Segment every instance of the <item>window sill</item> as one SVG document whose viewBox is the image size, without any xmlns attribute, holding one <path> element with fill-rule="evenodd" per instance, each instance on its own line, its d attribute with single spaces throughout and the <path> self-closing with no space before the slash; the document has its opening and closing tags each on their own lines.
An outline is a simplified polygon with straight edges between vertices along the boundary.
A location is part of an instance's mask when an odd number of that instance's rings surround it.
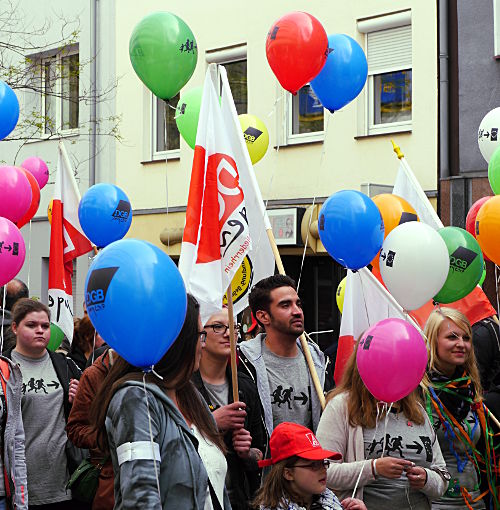
<svg viewBox="0 0 500 510">
<path fill-rule="evenodd" d="M 354 136 L 355 141 L 356 140 L 360 140 L 368 138 L 385 136 L 397 134 L 409 134 L 413 133 L 411 128 L 409 129 L 403 129 L 405 130 L 395 129 L 387 131 L 368 134 L 364 135 L 360 135 Z"/>
<path fill-rule="evenodd" d="M 165 163 L 165 161 L 180 161 L 180 155 L 181 154 L 177 153 L 175 154 L 169 155 L 162 158 L 156 157 L 150 160 L 147 160 L 141 161 L 142 166 L 143 165 L 150 165 L 158 163 Z"/>
</svg>

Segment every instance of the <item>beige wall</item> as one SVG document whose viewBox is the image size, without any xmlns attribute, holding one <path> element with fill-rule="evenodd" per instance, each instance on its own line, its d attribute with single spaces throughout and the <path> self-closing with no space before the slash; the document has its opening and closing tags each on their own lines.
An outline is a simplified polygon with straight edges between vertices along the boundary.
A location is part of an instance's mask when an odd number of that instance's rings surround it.
<svg viewBox="0 0 500 510">
<path fill-rule="evenodd" d="M 186 202 L 193 151 L 181 140 L 181 160 L 145 164 L 140 162 L 149 159 L 151 123 L 150 95 L 132 70 L 128 53 L 129 37 L 136 23 L 144 16 L 154 11 L 169 8 L 189 25 L 196 37 L 199 54 L 197 67 L 185 90 L 202 85 L 206 68 L 205 51 L 241 43 L 247 43 L 248 75 L 248 111 L 264 120 L 270 132 L 270 147 L 264 159 L 256 165 L 255 170 L 264 199 L 310 198 L 314 196 L 327 196 L 340 189 L 360 189 L 361 183 L 393 184 L 398 165 L 390 143 L 391 137 L 397 141 L 425 190 L 437 190 L 437 63 L 436 2 L 431 0 L 354 0 L 350 2 L 313 0 L 233 2 L 218 0 L 208 2 L 200 0 L 171 4 L 155 0 L 139 3 L 128 0 L 120 0 L 118 4 L 116 34 L 117 61 L 116 72 L 120 78 L 116 100 L 116 110 L 122 114 L 121 132 L 125 140 L 117 149 L 116 183 L 128 194 L 135 209 L 166 208 L 166 171 L 168 175 L 168 207 L 185 206 Z M 411 134 L 398 134 L 355 139 L 358 130 L 356 101 L 330 117 L 324 143 L 273 148 L 279 142 L 278 134 L 283 125 L 281 110 L 282 100 L 275 104 L 282 92 L 266 60 L 265 43 L 267 32 L 276 19 L 292 10 L 306 10 L 321 21 L 327 33 L 346 33 L 364 44 L 364 35 L 356 31 L 356 19 L 407 9 L 412 8 L 413 68 L 413 121 Z M 160 244 L 158 236 L 165 224 L 163 215 L 135 217 L 131 234 Z"/>
</svg>

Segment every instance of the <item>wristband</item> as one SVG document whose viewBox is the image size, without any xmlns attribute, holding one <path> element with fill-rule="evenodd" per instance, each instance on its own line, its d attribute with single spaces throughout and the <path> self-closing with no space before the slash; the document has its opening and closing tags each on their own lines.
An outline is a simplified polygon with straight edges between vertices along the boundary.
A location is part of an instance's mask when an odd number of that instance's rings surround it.
<svg viewBox="0 0 500 510">
<path fill-rule="evenodd" d="M 372 459 L 371 464 L 372 473 L 375 479 L 376 478 L 378 477 L 378 473 L 376 467 L 376 463 L 377 459 Z"/>
</svg>

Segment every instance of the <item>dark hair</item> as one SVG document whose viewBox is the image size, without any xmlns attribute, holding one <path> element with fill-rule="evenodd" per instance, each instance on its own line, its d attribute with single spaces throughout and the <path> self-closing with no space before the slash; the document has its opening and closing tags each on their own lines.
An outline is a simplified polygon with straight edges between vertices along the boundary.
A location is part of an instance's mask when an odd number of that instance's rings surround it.
<svg viewBox="0 0 500 510">
<path fill-rule="evenodd" d="M 50 322 L 51 317 L 50 310 L 46 305 L 39 301 L 34 300 L 29 298 L 21 298 L 16 302 L 12 311 L 12 323 L 19 325 L 22 320 L 30 313 L 35 312 L 45 312 L 47 315 Z"/>
<path fill-rule="evenodd" d="M 92 351 L 94 343 L 95 329 L 88 316 L 84 316 L 82 319 L 78 320 L 75 324 L 72 345 L 76 347 L 86 354 L 87 352 Z"/>
<path fill-rule="evenodd" d="M 214 419 L 191 381 L 191 377 L 194 371 L 195 359 L 199 336 L 198 331 L 199 305 L 196 299 L 188 293 L 188 302 L 186 316 L 182 329 L 175 341 L 160 361 L 154 367 L 156 373 L 162 376 L 163 380 L 151 373 L 146 374 L 146 382 L 155 384 L 164 391 L 168 389 L 175 389 L 179 409 L 186 418 L 194 423 L 203 435 L 214 443 L 225 453 L 225 447 L 222 436 L 217 429 Z M 117 358 L 98 391 L 90 409 L 90 419 L 97 433 L 97 442 L 100 449 L 104 451 L 109 450 L 105 425 L 105 420 L 108 406 L 115 392 L 128 380 L 142 381 L 143 373 L 141 369 L 130 364 L 121 357 Z"/>
<path fill-rule="evenodd" d="M 291 287 L 296 290 L 296 284 L 294 280 L 288 276 L 279 274 L 270 276 L 261 280 L 253 286 L 249 295 L 249 305 L 254 316 L 261 327 L 264 327 L 257 318 L 257 311 L 262 310 L 268 313 L 270 312 L 271 297 L 270 296 L 272 290 L 282 287 Z"/>
<path fill-rule="evenodd" d="M 0 309 L 3 305 L 4 294 L 6 290 L 5 303 L 5 309 L 11 311 L 16 302 L 20 299 L 29 297 L 29 291 L 27 286 L 21 279 L 15 278 L 1 288 L 0 295 Z"/>
</svg>

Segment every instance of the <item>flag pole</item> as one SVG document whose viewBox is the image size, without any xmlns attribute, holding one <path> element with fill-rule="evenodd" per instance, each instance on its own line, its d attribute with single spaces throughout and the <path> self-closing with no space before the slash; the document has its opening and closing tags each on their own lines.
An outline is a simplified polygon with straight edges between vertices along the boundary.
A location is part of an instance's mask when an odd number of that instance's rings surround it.
<svg viewBox="0 0 500 510">
<path fill-rule="evenodd" d="M 303 332 L 300 337 L 300 341 L 304 356 L 306 360 L 317 395 L 322 409 L 324 410 L 326 403 L 322 386 L 319 380 L 310 351 L 305 334 Z M 272 229 L 271 227 L 266 230 L 275 259 L 278 270 L 280 274 L 284 275 L 286 274 Z"/>
<path fill-rule="evenodd" d="M 236 344 L 234 322 L 233 302 L 232 297 L 232 292 L 231 283 L 230 283 L 227 290 L 227 295 L 228 317 L 229 321 L 230 343 L 230 351 L 231 349 L 230 357 L 232 380 L 233 402 L 239 401 L 239 394 L 237 374 L 236 351 Z"/>
</svg>

